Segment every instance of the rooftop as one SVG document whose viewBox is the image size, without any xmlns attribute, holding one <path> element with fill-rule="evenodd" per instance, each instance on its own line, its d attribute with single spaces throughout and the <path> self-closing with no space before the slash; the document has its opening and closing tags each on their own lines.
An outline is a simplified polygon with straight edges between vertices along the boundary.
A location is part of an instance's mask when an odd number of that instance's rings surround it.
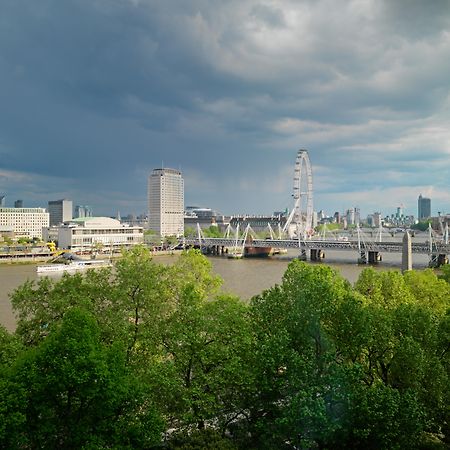
<svg viewBox="0 0 450 450">
<path fill-rule="evenodd" d="M 107 227 L 124 227 L 119 220 L 108 217 L 83 217 L 81 218 L 75 218 L 68 221 L 64 223 L 69 224 L 73 224 L 89 228 L 93 228 L 100 227 L 100 228 Z"/>
</svg>

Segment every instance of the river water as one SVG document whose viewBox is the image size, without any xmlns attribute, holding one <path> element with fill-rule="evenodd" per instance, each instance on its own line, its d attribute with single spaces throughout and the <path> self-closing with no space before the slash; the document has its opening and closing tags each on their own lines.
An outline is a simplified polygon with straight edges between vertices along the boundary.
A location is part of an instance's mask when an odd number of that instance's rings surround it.
<svg viewBox="0 0 450 450">
<path fill-rule="evenodd" d="M 213 271 L 222 277 L 223 281 L 222 290 L 234 294 L 245 300 L 281 282 L 282 277 L 290 261 L 295 258 L 298 253 L 293 250 L 286 255 L 269 258 L 250 258 L 238 260 L 228 259 L 224 257 L 211 257 Z M 9 295 L 13 290 L 28 280 L 37 280 L 36 265 L 16 265 L 0 264 L 0 323 L 11 331 L 15 329 L 15 319 L 11 307 Z M 339 271 L 343 277 L 354 283 L 365 266 L 356 264 L 357 255 L 349 252 L 328 251 L 324 262 Z M 377 270 L 399 270 L 401 262 L 401 254 L 383 254 L 383 262 L 376 266 Z M 429 261 L 427 255 L 413 255 L 413 265 L 415 269 L 424 269 Z M 154 261 L 166 264 L 172 263 L 178 256 L 157 256 Z"/>
</svg>

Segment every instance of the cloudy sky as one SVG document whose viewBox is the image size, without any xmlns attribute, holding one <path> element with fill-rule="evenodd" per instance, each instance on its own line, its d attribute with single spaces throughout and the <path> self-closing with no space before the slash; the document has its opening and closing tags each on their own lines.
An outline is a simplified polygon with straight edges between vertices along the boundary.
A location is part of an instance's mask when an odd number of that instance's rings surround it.
<svg viewBox="0 0 450 450">
<path fill-rule="evenodd" d="M 224 213 L 268 213 L 291 206 L 292 179 L 297 149 L 308 148 L 313 167 L 315 208 L 331 213 L 358 205 L 364 215 L 377 210 L 389 215 L 402 203 L 406 213 L 417 215 L 417 195 L 431 196 L 433 213 L 450 211 L 450 1 L 395 0 L 322 1 L 182 0 L 1 0 L 0 15 L 0 194 L 6 193 L 8 206 L 20 197 L 27 206 L 46 206 L 48 199 L 69 198 L 76 204 L 92 204 L 95 214 L 146 212 L 147 173 L 159 166 L 181 168 L 185 177 L 185 203 L 212 207 Z"/>
</svg>

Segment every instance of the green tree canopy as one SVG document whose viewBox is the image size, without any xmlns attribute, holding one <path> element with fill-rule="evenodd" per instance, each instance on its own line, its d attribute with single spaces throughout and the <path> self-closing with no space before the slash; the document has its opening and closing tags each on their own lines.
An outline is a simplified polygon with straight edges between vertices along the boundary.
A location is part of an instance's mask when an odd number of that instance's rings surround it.
<svg viewBox="0 0 450 450">
<path fill-rule="evenodd" d="M 10 407 L 11 398 L 4 399 L 1 411 L 7 411 L 4 418 L 12 427 L 3 438 L 10 448 L 78 448 L 94 446 L 98 448 L 148 446 L 159 442 L 164 423 L 146 397 L 141 385 L 130 375 L 126 367 L 123 351 L 114 345 L 107 348 L 100 340 L 100 331 L 95 319 L 91 314 L 73 307 L 64 316 L 59 327 L 51 332 L 46 339 L 36 347 L 25 352 L 12 367 L 5 377 L 8 384 L 19 392 L 22 398 L 18 411 Z M 20 413 L 21 420 L 11 420 Z"/>
</svg>

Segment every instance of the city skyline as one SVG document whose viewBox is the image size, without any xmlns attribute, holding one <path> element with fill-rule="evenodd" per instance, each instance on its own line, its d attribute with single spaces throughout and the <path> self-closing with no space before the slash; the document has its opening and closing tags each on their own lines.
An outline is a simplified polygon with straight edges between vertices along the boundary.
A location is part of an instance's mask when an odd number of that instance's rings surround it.
<svg viewBox="0 0 450 450">
<path fill-rule="evenodd" d="M 450 212 L 448 177 L 450 170 L 450 78 L 450 14 L 447 2 L 407 2 L 245 1 L 214 4 L 201 1 L 171 1 L 158 4 L 144 0 L 41 2 L 6 0 L 0 24 L 0 92 L 5 106 L 0 113 L 0 195 L 6 193 L 9 204 L 21 198 L 27 206 L 46 206 L 49 199 L 70 198 L 76 203 L 91 205 L 97 215 L 146 212 L 147 175 L 162 163 L 181 170 L 186 183 L 186 203 L 208 206 L 228 214 L 244 212 L 265 214 L 292 207 L 293 166 L 298 148 L 308 149 L 313 169 L 315 207 L 331 214 L 359 205 L 363 215 L 379 210 L 388 215 L 404 204 L 404 213 L 417 215 L 417 195 L 432 199 L 432 214 Z"/>
</svg>

